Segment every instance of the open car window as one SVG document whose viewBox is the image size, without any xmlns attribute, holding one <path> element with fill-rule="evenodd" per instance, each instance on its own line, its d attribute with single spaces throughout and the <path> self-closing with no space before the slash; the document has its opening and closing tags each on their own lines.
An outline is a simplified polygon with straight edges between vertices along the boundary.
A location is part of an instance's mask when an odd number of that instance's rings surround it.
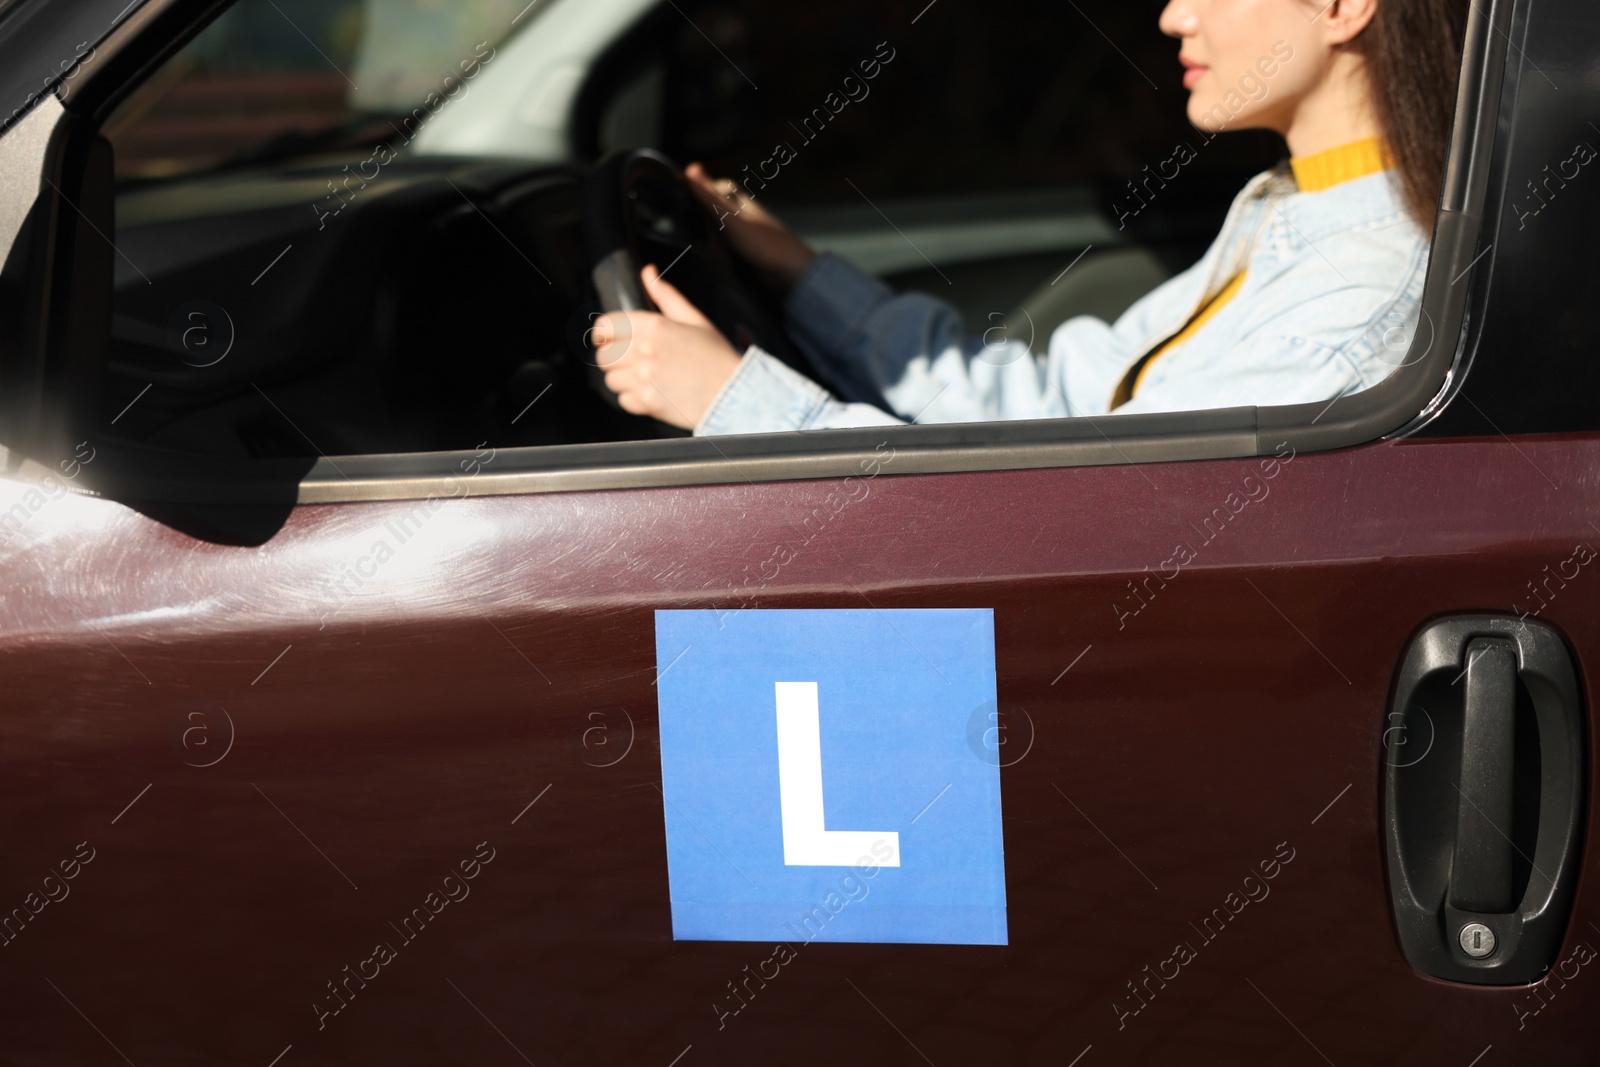
<svg viewBox="0 0 1600 1067">
<path fill-rule="evenodd" d="M 1041 347 L 1052 322 L 1078 312 L 1108 315 L 1199 256 L 1243 178 L 1273 161 L 1279 148 L 1262 133 L 1218 141 L 1170 193 L 1130 212 L 1140 160 L 1166 158 L 1191 129 L 1141 72 L 1172 50 L 1147 17 L 1114 12 L 1111 26 L 1130 35 L 1137 59 L 1090 47 L 1069 32 L 1072 12 L 1049 15 L 1054 33 L 1078 41 L 1073 78 L 1053 72 L 1048 48 L 1029 44 L 1022 79 L 1000 78 L 1004 49 L 977 49 L 965 68 L 946 70 L 953 24 L 912 47 L 887 6 L 835 10 L 849 25 L 760 1 L 658 8 L 613 27 L 614 45 L 585 72 L 572 104 L 573 144 L 566 165 L 522 163 L 493 144 L 441 156 L 425 140 L 464 109 L 494 107 L 544 121 L 557 96 L 520 99 L 503 88 L 521 36 L 547 32 L 543 12 L 493 0 L 459 6 L 395 0 L 305 5 L 239 0 L 130 94 L 105 123 L 119 179 L 112 347 L 98 417 L 128 439 L 167 450 L 249 459 L 432 452 L 481 446 L 575 445 L 674 438 L 671 428 L 617 411 L 595 379 L 588 329 L 599 309 L 590 292 L 582 167 L 634 138 L 758 183 L 796 114 L 809 132 L 801 157 L 761 188 L 808 238 L 905 287 L 938 286 L 981 328 L 992 328 L 1077 256 L 1087 258 L 1051 308 L 1024 309 Z M 854 101 L 844 114 L 822 104 L 853 71 Z M 1038 12 L 1012 3 L 994 16 L 1017 31 Z M 926 166 L 929 143 L 957 166 Z M 694 259 L 676 266 L 680 284 L 694 284 Z M 863 62 L 875 77 L 858 85 Z"/>
<path fill-rule="evenodd" d="M 116 230 L 108 348 L 78 384 L 70 418 L 147 463 L 220 477 L 229 464 L 296 471 L 299 499 L 422 493 L 450 472 L 447 460 L 491 445 L 516 457 L 486 492 L 738 477 L 805 477 L 851 463 L 883 437 L 844 431 L 708 443 L 616 408 L 598 387 L 588 333 L 598 312 L 585 219 L 590 168 L 605 151 L 648 142 L 733 175 L 764 166 L 776 135 L 879 42 L 907 41 L 904 13 L 886 6 L 800 12 L 770 4 L 662 5 L 616 23 L 608 45 L 581 69 L 554 67 L 520 86 L 567 78 L 567 91 L 506 94 L 507 63 L 572 0 L 459 5 L 448 20 L 422 0 L 298 6 L 240 0 L 178 50 L 129 80 L 93 121 L 108 139 L 116 182 L 106 224 Z M 1080 79 L 1061 74 L 1031 4 L 995 6 L 996 43 L 952 67 L 956 29 L 930 21 L 890 64 L 772 183 L 771 201 L 802 235 L 899 287 L 933 290 L 964 312 L 970 330 L 1046 339 L 1052 324 L 1079 313 L 1108 318 L 1200 256 L 1243 180 L 1282 154 L 1272 138 L 1243 132 L 1218 139 L 1134 212 L 1126 201 L 1173 152 L 1188 128 L 1180 110 L 1158 101 L 1144 68 L 1173 50 L 1146 13 L 1089 12 L 1117 27 L 1125 48 L 1084 51 Z M 1383 387 L 1314 406 L 1218 409 L 1102 420 L 1052 419 L 946 427 L 898 427 L 923 470 L 1098 463 L 1270 453 L 1289 433 L 1311 448 L 1350 444 L 1399 429 L 1426 407 L 1455 354 L 1438 336 L 1460 326 L 1463 295 L 1432 276 L 1471 263 L 1477 216 L 1460 210 L 1482 173 L 1456 168 L 1440 219 L 1426 305 L 1433 331 Z M 428 133 L 490 106 L 520 122 L 544 123 L 564 107 L 565 158 L 534 163 L 511 149 L 441 152 Z M 1480 152 L 1498 100 L 1500 34 L 1477 33 L 1454 152 Z M 1054 37 L 1080 41 L 1068 13 L 1051 13 Z M 955 166 L 928 166 L 929 138 Z"/>
</svg>

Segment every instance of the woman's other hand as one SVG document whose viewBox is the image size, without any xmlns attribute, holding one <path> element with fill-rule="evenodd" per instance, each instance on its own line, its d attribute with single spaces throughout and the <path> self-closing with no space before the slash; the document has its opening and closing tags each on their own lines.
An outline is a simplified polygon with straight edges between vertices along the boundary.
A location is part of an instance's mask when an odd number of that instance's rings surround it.
<svg viewBox="0 0 1600 1067">
<path fill-rule="evenodd" d="M 640 271 L 644 288 L 661 312 L 611 312 L 596 320 L 592 333 L 598 365 L 605 371 L 605 385 L 617 394 L 620 406 L 629 413 L 653 417 L 678 427 L 693 430 L 739 365 L 741 356 L 705 316 L 674 287 L 663 280 L 653 264 Z"/>
<path fill-rule="evenodd" d="M 699 162 L 690 164 L 685 173 L 692 189 L 725 230 L 733 246 L 758 272 L 768 284 L 786 294 L 799 279 L 815 257 L 815 253 L 779 220 L 758 203 L 732 179 L 712 179 Z"/>
</svg>

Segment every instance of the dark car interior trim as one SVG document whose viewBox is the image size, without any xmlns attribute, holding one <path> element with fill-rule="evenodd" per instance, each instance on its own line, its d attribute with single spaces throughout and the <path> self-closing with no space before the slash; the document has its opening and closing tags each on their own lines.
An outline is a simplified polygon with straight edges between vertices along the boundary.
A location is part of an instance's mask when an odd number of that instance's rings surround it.
<svg viewBox="0 0 1600 1067">
<path fill-rule="evenodd" d="M 1504 195 L 1493 218 L 1485 218 L 1485 240 L 1494 240 L 1493 253 L 1484 257 L 1494 276 L 1484 300 L 1473 304 L 1473 314 L 1481 316 L 1475 347 L 1494 355 L 1465 362 L 1450 382 L 1447 405 L 1417 434 L 1422 437 L 1441 438 L 1600 432 L 1600 365 L 1593 357 L 1600 340 L 1600 322 L 1593 313 L 1600 276 L 1592 238 L 1600 224 L 1600 207 L 1582 183 L 1567 189 L 1594 158 L 1600 143 L 1589 117 L 1600 104 L 1600 90 L 1592 76 L 1594 46 L 1592 5 L 1581 0 L 1542 0 L 1518 6 L 1508 35 L 1521 73 L 1507 88 L 1499 122 L 1509 132 L 1496 147 L 1494 187 Z"/>
<path fill-rule="evenodd" d="M 511 494 L 850 476 L 875 459 L 886 473 L 929 473 L 1230 458 L 1345 447 L 1411 431 L 1433 416 L 1475 342 L 1475 322 L 1467 311 L 1483 298 L 1492 257 L 1479 252 L 1485 209 L 1498 163 L 1496 136 L 1513 0 L 1472 6 L 1445 182 L 1422 307 L 1423 320 L 1402 367 L 1370 390 L 1321 404 L 1010 423 L 892 427 L 868 431 L 833 431 L 505 448 L 473 478 L 461 478 L 472 452 L 437 452 L 336 456 L 293 463 L 234 460 L 205 461 L 172 451 L 108 442 L 102 452 L 122 457 L 115 463 L 98 464 L 91 489 L 136 507 L 232 500 L 266 486 L 276 508 L 286 501 L 282 477 L 303 470 L 292 498 L 302 503 L 455 495 Z M 76 86 L 68 108 L 98 119 L 151 69 L 227 5 L 223 0 L 151 0 L 139 14 L 143 32 L 125 24 L 115 48 L 103 49 Z M 894 462 L 882 464 L 885 447 L 893 450 Z M 31 451 L 28 442 L 6 440 L 9 445 Z"/>
<path fill-rule="evenodd" d="M 115 37 L 129 38 L 128 30 L 136 31 L 143 23 L 144 10 L 135 11 L 140 0 L 82 0 L 70 6 L 27 0 L 8 0 L 0 5 L 0 44 L 8 55 L 27 55 L 30 60 L 0 67 L 0 133 L 10 128 L 42 98 L 54 92 L 68 96 L 98 54 Z"/>
</svg>

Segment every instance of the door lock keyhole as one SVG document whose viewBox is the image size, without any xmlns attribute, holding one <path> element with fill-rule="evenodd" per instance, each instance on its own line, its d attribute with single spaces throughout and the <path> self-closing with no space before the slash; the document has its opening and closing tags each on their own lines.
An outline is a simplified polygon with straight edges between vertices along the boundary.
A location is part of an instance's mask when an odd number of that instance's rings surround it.
<svg viewBox="0 0 1600 1067">
<path fill-rule="evenodd" d="M 1481 923 L 1468 923 L 1461 928 L 1459 941 L 1464 952 L 1469 956 L 1476 959 L 1484 958 L 1495 952 L 1496 940 L 1493 930 Z"/>
</svg>

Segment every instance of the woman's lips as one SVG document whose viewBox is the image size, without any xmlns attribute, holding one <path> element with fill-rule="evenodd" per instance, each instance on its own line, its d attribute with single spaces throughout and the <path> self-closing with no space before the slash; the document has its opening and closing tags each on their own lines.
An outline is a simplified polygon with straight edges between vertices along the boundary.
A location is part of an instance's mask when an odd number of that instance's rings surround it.
<svg viewBox="0 0 1600 1067">
<path fill-rule="evenodd" d="M 1184 62 L 1185 72 L 1183 78 L 1183 86 L 1187 89 L 1192 89 L 1209 71 L 1209 67 Z"/>
</svg>

